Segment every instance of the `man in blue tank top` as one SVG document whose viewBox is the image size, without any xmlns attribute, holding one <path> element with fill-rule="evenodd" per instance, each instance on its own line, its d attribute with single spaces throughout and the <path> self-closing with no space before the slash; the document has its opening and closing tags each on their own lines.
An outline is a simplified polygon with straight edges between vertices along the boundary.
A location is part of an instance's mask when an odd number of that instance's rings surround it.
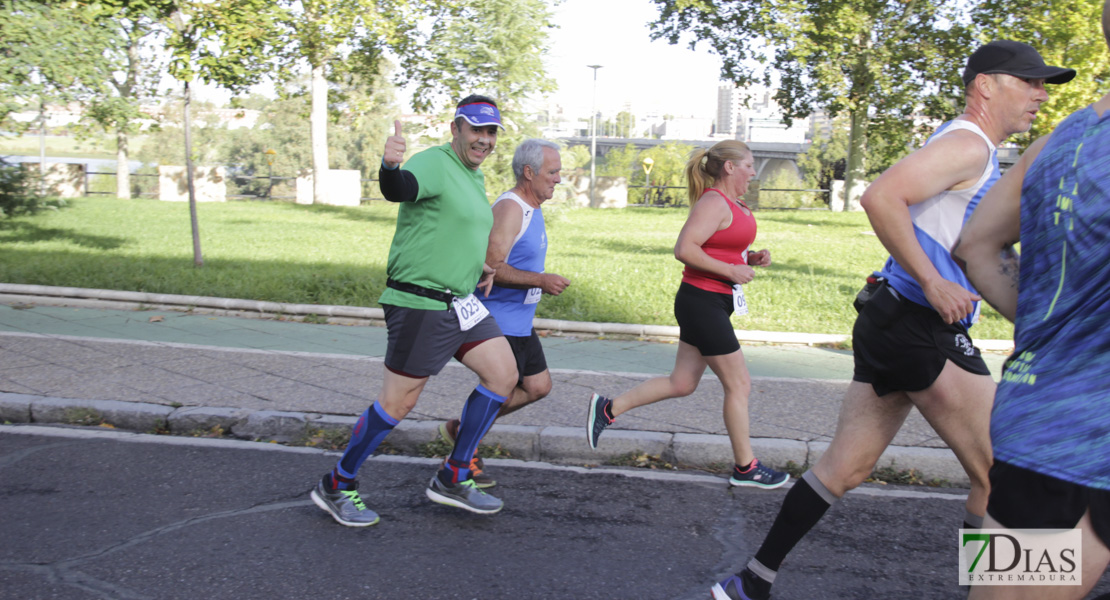
<svg viewBox="0 0 1110 600">
<path fill-rule="evenodd" d="M 533 319 L 542 294 L 559 295 L 571 282 L 560 275 L 545 272 L 547 237 L 541 205 L 552 197 L 556 186 L 561 180 L 561 160 L 558 144 L 540 139 L 527 139 L 515 150 L 512 165 L 517 185 L 497 198 L 492 208 L 494 222 L 489 238 L 486 263 L 495 270 L 494 283 L 488 296 L 481 299 L 500 327 L 513 351 L 518 373 L 517 385 L 499 410 L 497 417 L 511 413 L 548 395 L 553 384 Z M 476 454 L 471 464 L 472 478 L 478 486 L 485 489 L 497 483 L 484 469 L 483 462 Z M 453 444 L 460 420 L 453 419 L 440 425 L 441 436 Z"/>
<path fill-rule="evenodd" d="M 867 478 L 913 407 L 917 408 L 958 457 L 972 484 L 966 505 L 965 526 L 981 527 L 987 504 L 991 455 L 988 423 L 996 385 L 966 329 L 977 319 L 979 296 L 949 254 L 963 224 L 983 194 L 1000 177 L 995 148 L 1010 135 L 1029 130 L 1041 104 L 1048 98 L 1044 84 L 1069 82 L 1076 71 L 1046 65 L 1035 49 L 1023 43 L 1001 40 L 984 45 L 971 54 L 963 72 L 966 106 L 961 116 L 940 126 L 926 144 L 894 165 L 869 186 L 861 200 L 879 240 L 890 253 L 890 258 L 858 300 L 860 313 L 853 328 L 854 375 L 841 407 L 836 433 L 826 452 L 791 488 L 761 547 L 741 572 L 717 584 L 712 590 L 716 600 L 765 600 L 784 558 L 836 501 Z"/>
<path fill-rule="evenodd" d="M 988 194 L 968 222 L 953 253 L 986 300 L 1015 324 L 1015 351 L 1006 363 L 991 419 L 991 437 L 996 460 L 990 471 L 991 492 L 984 525 L 994 529 L 1082 529 L 1082 585 L 1020 587 L 976 586 L 970 598 L 1084 598 L 1110 563 L 1110 339 L 1110 142 L 1110 99 L 1110 94 L 1069 116 L 1050 135 L 1036 141 Z M 1103 29 L 1110 48 L 1110 0 L 1103 6 Z M 1013 249 L 1020 240 L 1021 259 Z"/>
</svg>

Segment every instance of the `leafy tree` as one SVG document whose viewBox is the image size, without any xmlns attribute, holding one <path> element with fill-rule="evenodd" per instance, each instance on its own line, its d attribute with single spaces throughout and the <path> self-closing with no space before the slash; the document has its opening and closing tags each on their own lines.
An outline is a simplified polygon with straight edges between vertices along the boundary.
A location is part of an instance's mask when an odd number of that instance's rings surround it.
<svg viewBox="0 0 1110 600">
<path fill-rule="evenodd" d="M 564 148 L 561 152 L 561 160 L 564 173 L 568 174 L 578 169 L 588 166 L 590 159 L 588 147 L 583 145 L 577 145 Z"/>
<path fill-rule="evenodd" d="M 515 185 L 511 164 L 513 151 L 522 140 L 540 134 L 537 125 L 525 116 L 524 101 L 531 96 L 554 91 L 554 81 L 546 75 L 542 59 L 547 50 L 547 33 L 551 26 L 551 8 L 544 0 L 463 0 L 453 6 L 433 24 L 427 44 L 418 51 L 401 59 L 402 81 L 415 87 L 413 102 L 416 109 L 443 111 L 445 120 L 450 119 L 456 101 L 472 93 L 487 94 L 497 101 L 507 130 L 498 135 L 497 151 L 483 163 L 488 196 L 494 197 Z"/>
<path fill-rule="evenodd" d="M 613 120 L 606 120 L 600 127 L 600 131 L 611 132 L 614 137 L 625 138 L 635 137 L 635 118 L 629 111 L 622 111 L 617 114 Z"/>
<path fill-rule="evenodd" d="M 29 125 L 9 120 L 11 113 L 44 106 L 48 102 L 64 103 L 76 98 L 85 83 L 95 79 L 96 73 L 88 66 L 100 44 L 93 30 L 87 26 L 88 11 L 72 10 L 59 2 L 23 2 L 8 0 L 0 3 L 0 124 L 17 131 L 25 131 Z"/>
<path fill-rule="evenodd" d="M 983 0 L 974 7 L 972 19 L 978 30 L 980 39 L 984 42 L 994 39 L 1011 39 L 1028 43 L 1037 48 L 1048 64 L 1065 66 L 1077 70 L 1076 78 L 1064 85 L 1049 87 L 1049 101 L 1043 104 L 1030 132 L 1011 138 L 1023 148 L 1037 138 L 1051 132 L 1063 118 L 1110 90 L 1110 58 L 1100 26 L 1103 0 L 1022 0 L 1020 10 L 1014 10 L 1014 2 L 1002 2 L 998 0 Z"/>
<path fill-rule="evenodd" d="M 156 95 L 159 80 L 164 71 L 164 54 L 159 46 L 165 37 L 166 29 L 163 24 L 174 11 L 174 3 L 169 0 L 82 0 L 78 3 L 87 10 L 89 26 L 95 29 L 100 46 L 90 65 L 98 73 L 95 81 L 89 82 L 91 95 L 83 117 L 95 127 L 115 134 L 117 154 L 116 196 L 123 198 L 131 198 L 129 137 L 137 131 L 141 120 L 149 117 L 141 112 L 141 102 Z"/>
<path fill-rule="evenodd" d="M 779 81 L 775 97 L 788 122 L 821 107 L 832 115 L 846 114 L 850 123 L 846 184 L 850 194 L 856 189 L 865 174 L 867 142 L 873 137 L 889 141 L 891 147 L 907 148 L 915 134 L 909 118 L 917 112 L 936 119 L 956 116 L 963 91 L 959 81 L 960 69 L 971 41 L 968 29 L 957 22 L 957 3 L 944 0 L 846 0 L 839 2 L 805 2 L 742 0 L 731 2 L 712 2 L 708 0 L 654 0 L 661 14 L 652 27 L 654 36 L 676 44 L 686 35 L 692 36 L 691 47 L 704 40 L 723 59 L 722 77 L 744 88 L 759 81 L 771 88 L 776 75 Z"/>
<path fill-rule="evenodd" d="M 89 83 L 96 81 L 95 71 L 90 67 L 99 45 L 95 29 L 87 26 L 88 12 L 79 8 L 66 7 L 60 2 L 31 2 L 8 0 L 0 3 L 0 124 L 10 130 L 22 133 L 28 130 L 31 124 L 10 118 L 12 113 L 37 108 L 39 113 L 37 123 L 40 135 L 45 135 L 45 108 L 48 103 L 64 104 L 81 98 Z M 45 166 L 41 159 L 39 194 L 45 194 L 45 188 L 41 176 Z"/>
<path fill-rule="evenodd" d="M 429 12 L 434 15 L 444 0 L 284 0 L 289 9 L 280 23 L 286 42 L 283 47 L 280 78 L 287 82 L 294 78 L 298 62 L 307 62 L 311 73 L 309 88 L 311 108 L 309 117 L 313 168 L 314 202 L 323 203 L 330 164 L 328 136 L 329 106 L 343 98 L 329 98 L 329 83 L 347 77 L 368 84 L 375 81 L 386 49 L 400 56 L 411 54 L 419 43 L 416 26 L 418 18 Z M 362 90 L 364 95 L 371 95 L 373 90 Z"/>
<path fill-rule="evenodd" d="M 186 168 L 195 265 L 203 266 L 197 218 L 191 140 L 190 83 L 198 76 L 206 82 L 234 91 L 242 90 L 259 81 L 275 40 L 274 28 L 275 8 L 268 0 L 177 0 L 170 20 L 171 32 L 167 44 L 172 56 L 169 66 L 170 75 L 183 83 L 184 100 L 183 116 Z"/>
<path fill-rule="evenodd" d="M 631 186 L 643 186 L 647 181 L 642 167 L 644 159 L 650 157 L 653 162 L 651 174 L 651 184 L 653 188 L 664 187 L 684 188 L 686 184 L 684 170 L 686 162 L 693 150 L 692 146 L 673 141 L 669 141 L 663 144 L 641 151 L 631 144 L 627 144 L 624 148 L 610 150 L 600 162 L 597 171 L 599 176 L 625 177 Z M 685 191 L 680 189 L 665 190 L 663 195 L 673 203 L 683 203 L 686 198 Z M 646 198 L 647 190 L 642 190 L 642 197 Z"/>
</svg>

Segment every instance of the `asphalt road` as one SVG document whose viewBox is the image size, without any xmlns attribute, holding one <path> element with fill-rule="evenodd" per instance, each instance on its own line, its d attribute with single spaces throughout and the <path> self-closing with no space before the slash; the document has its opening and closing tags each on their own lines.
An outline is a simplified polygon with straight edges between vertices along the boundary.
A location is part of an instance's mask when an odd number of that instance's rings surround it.
<svg viewBox="0 0 1110 600">
<path fill-rule="evenodd" d="M 318 450 L 257 443 L 133 434 L 95 429 L 0 425 L 0 597 L 7 599 L 346 599 L 706 599 L 710 584 L 740 565 L 761 540 L 786 492 L 727 489 L 723 479 L 699 473 L 583 468 L 494 460 L 488 464 L 501 483 L 494 489 L 507 505 L 499 515 L 484 517 L 430 503 L 422 492 L 436 465 L 429 459 L 374 457 L 360 473 L 366 501 L 382 515 L 381 523 L 366 529 L 343 528 L 310 502 L 307 491 L 338 457 Z M 775 599 L 963 598 L 967 594 L 957 586 L 957 529 L 963 513 L 962 493 L 882 486 L 846 496 L 794 552 L 778 576 Z M 1098 590 L 1110 591 L 1105 577 Z"/>
</svg>

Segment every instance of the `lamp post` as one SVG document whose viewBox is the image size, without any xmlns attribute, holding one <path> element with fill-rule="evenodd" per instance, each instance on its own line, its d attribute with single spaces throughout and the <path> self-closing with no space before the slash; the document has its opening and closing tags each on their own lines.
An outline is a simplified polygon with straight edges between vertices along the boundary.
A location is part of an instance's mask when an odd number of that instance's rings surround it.
<svg viewBox="0 0 1110 600">
<path fill-rule="evenodd" d="M 642 162 L 642 166 L 646 176 L 645 205 L 650 198 L 650 190 L 651 186 L 650 181 L 650 173 L 654 164 L 654 160 L 650 157 L 645 157 Z"/>
<path fill-rule="evenodd" d="M 594 192 L 595 188 L 596 139 L 596 93 L 597 71 L 603 65 L 587 65 L 587 67 L 593 69 L 593 98 L 591 108 L 591 149 L 590 194 L 590 205 L 595 206 Z"/>
</svg>

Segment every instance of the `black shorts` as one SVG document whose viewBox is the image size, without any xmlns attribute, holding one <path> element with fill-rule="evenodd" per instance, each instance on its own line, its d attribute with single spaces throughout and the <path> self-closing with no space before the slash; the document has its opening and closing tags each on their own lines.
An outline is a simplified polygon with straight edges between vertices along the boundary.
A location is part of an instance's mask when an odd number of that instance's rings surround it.
<svg viewBox="0 0 1110 600">
<path fill-rule="evenodd" d="M 732 295 L 703 290 L 683 281 L 676 295 L 674 305 L 674 313 L 680 329 L 679 339 L 697 348 L 702 356 L 714 356 L 730 354 L 739 350 L 740 346 L 730 320 L 734 309 Z"/>
<path fill-rule="evenodd" d="M 505 336 L 513 352 L 518 372 L 518 385 L 522 384 L 524 377 L 540 374 L 548 369 L 542 346 L 537 331 L 533 328 L 529 336 Z"/>
<path fill-rule="evenodd" d="M 387 327 L 387 348 L 384 362 L 386 367 L 392 371 L 411 377 L 426 377 L 438 374 L 454 355 L 461 359 L 460 349 L 469 348 L 483 341 L 503 335 L 492 315 L 488 315 L 481 321 L 465 332 L 460 329 L 459 319 L 454 310 L 424 310 L 383 304 Z"/>
<path fill-rule="evenodd" d="M 1073 529 L 1089 508 L 1091 514 L 1092 528 L 1105 545 L 1110 546 L 1110 491 L 1087 487 L 1062 480 L 1027 469 L 996 460 L 989 471 L 991 487 L 987 510 L 988 514 L 1007 529 Z"/>
<path fill-rule="evenodd" d="M 988 376 L 990 370 L 962 324 L 947 324 L 936 311 L 899 296 L 885 283 L 876 290 L 862 308 L 853 328 L 854 380 L 871 384 L 879 397 L 895 391 L 921 391 L 933 385 L 948 359 L 969 373 Z"/>
</svg>

